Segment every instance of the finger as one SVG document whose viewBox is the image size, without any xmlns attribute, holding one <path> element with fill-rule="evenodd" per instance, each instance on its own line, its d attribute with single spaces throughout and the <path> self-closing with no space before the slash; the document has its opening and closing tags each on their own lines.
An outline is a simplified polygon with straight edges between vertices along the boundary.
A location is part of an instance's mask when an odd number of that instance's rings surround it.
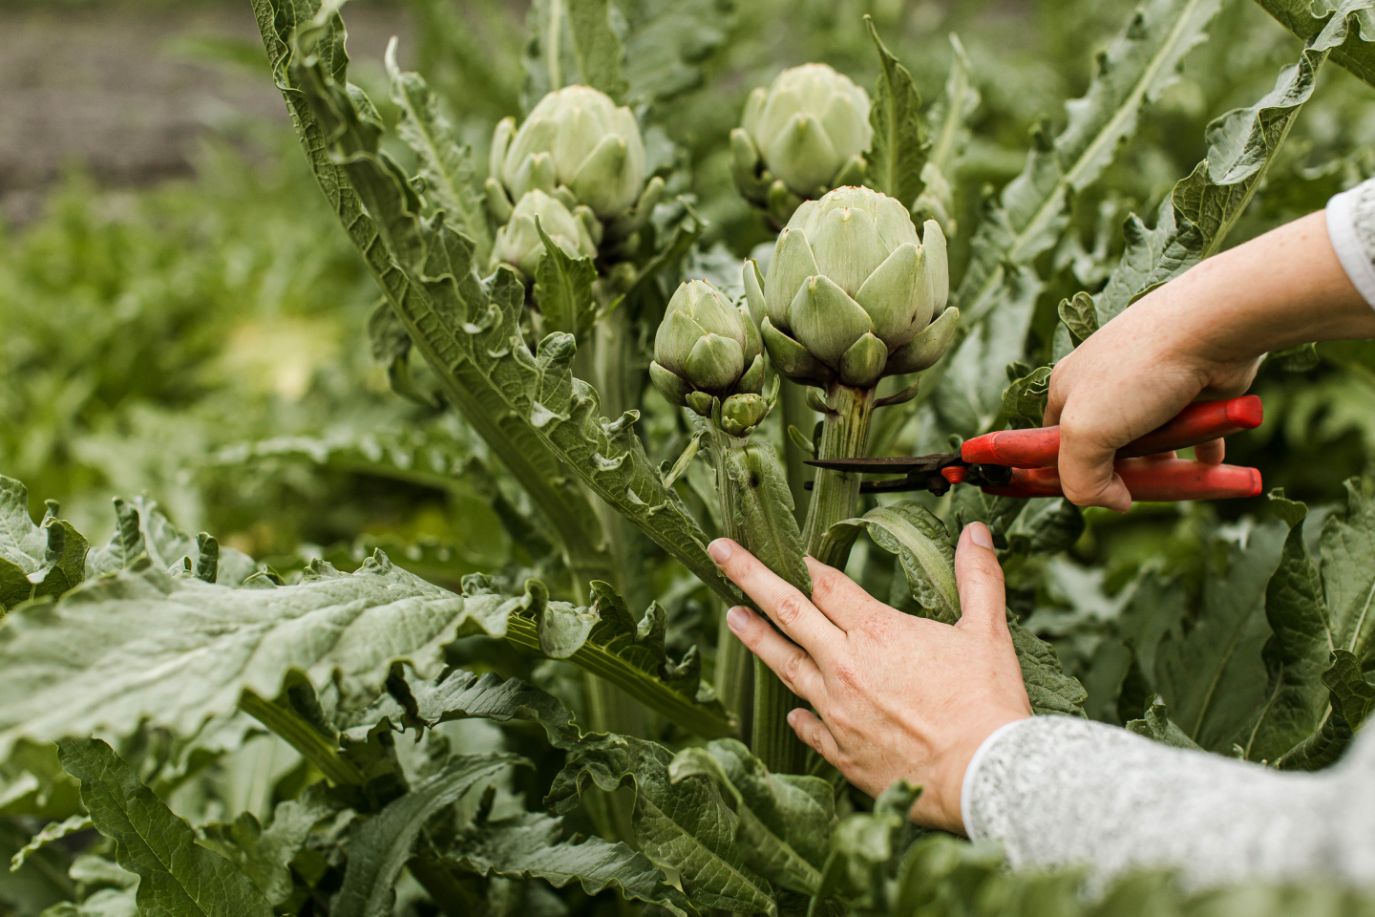
<svg viewBox="0 0 1375 917">
<path fill-rule="evenodd" d="M 1066 422 L 1063 418 L 1060 427 L 1060 448 L 1058 468 L 1062 491 L 1071 502 L 1080 506 L 1098 505 L 1123 512 L 1131 506 L 1131 495 L 1121 477 L 1116 474 L 1113 465 L 1120 443 L 1108 443 L 1092 432 L 1083 430 L 1072 422 Z"/>
<path fill-rule="evenodd" d="M 727 577 L 745 592 L 778 626 L 784 633 L 814 656 L 826 655 L 828 648 L 843 640 L 843 635 L 802 593 L 775 574 L 739 545 L 730 539 L 720 538 L 708 545 L 708 552 Z"/>
<path fill-rule="evenodd" d="M 788 714 L 787 721 L 802 742 L 811 747 L 830 763 L 838 767 L 842 756 L 834 736 L 824 722 L 810 711 L 798 707 Z"/>
<path fill-rule="evenodd" d="M 1068 370 L 1066 362 L 1062 362 L 1053 369 L 1048 386 L 1047 404 L 1043 416 L 1043 425 L 1052 426 L 1058 424 L 1064 407 L 1068 386 L 1066 382 Z"/>
<path fill-rule="evenodd" d="M 811 603 L 844 632 L 850 632 L 869 615 L 875 613 L 878 602 L 861 587 L 840 570 L 808 556 L 804 558 L 812 580 Z"/>
<path fill-rule="evenodd" d="M 826 695 L 824 681 L 815 662 L 804 650 L 781 635 L 773 627 L 743 606 L 735 606 L 727 612 L 727 625 L 743 644 L 772 670 L 790 691 L 814 704 L 823 703 Z"/>
<path fill-rule="evenodd" d="M 957 626 L 980 629 L 986 632 L 1007 635 L 1006 607 L 1004 577 L 994 550 L 990 532 L 982 522 L 974 522 L 965 527 L 957 544 L 955 563 L 956 583 L 960 598 L 961 616 Z"/>
<path fill-rule="evenodd" d="M 1225 457 L 1225 441 L 1221 438 L 1198 444 L 1194 447 L 1196 460 L 1202 463 L 1213 465 L 1221 464 Z"/>
</svg>

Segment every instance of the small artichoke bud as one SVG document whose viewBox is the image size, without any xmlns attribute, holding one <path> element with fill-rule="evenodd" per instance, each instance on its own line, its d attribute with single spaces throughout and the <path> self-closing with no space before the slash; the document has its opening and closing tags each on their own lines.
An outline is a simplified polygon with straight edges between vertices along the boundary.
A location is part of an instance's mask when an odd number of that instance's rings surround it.
<svg viewBox="0 0 1375 917">
<path fill-rule="evenodd" d="M 754 309 L 763 311 L 762 339 L 777 370 L 793 380 L 821 386 L 836 381 L 855 387 L 873 387 L 882 376 L 925 369 L 949 346 L 955 318 L 932 325 L 932 319 L 945 308 L 949 285 L 945 241 L 938 224 L 928 220 L 921 239 L 905 206 L 893 198 L 865 188 L 844 187 L 802 204 L 779 236 L 766 278 L 761 286 L 757 267 L 747 262 L 744 273 L 745 289 Z"/>
<path fill-rule="evenodd" d="M 870 100 L 863 89 L 825 64 L 808 64 L 783 71 L 767 89 L 756 88 L 747 99 L 740 128 L 731 134 L 732 162 L 737 183 L 745 196 L 775 212 L 788 192 L 802 198 L 815 198 L 843 181 L 854 181 L 864 172 L 864 157 L 873 137 L 869 120 Z"/>
<path fill-rule="evenodd" d="M 606 95 L 588 86 L 569 86 L 543 96 L 518 130 L 510 118 L 499 123 L 493 138 L 490 164 L 492 177 L 516 200 L 534 188 L 550 194 L 564 192 L 605 220 L 624 215 L 633 208 L 644 190 L 646 178 L 646 154 L 638 123 L 628 107 L 618 106 Z"/>
<path fill-rule="evenodd" d="M 742 432 L 762 419 L 762 412 L 751 423 L 744 422 L 755 415 L 754 399 L 763 391 L 764 365 L 760 335 L 746 311 L 730 302 L 717 288 L 702 279 L 682 283 L 670 300 L 654 340 L 654 361 L 650 366 L 651 381 L 673 403 L 686 406 L 701 415 L 710 417 L 714 400 L 722 401 L 723 426 L 734 426 Z M 730 405 L 728 425 L 725 405 Z"/>
<path fill-rule="evenodd" d="M 528 277 L 533 277 L 545 253 L 545 247 L 539 233 L 539 227 L 569 258 L 594 258 L 597 250 L 592 228 L 597 223 L 586 207 L 575 208 L 580 212 L 572 211 L 556 198 L 539 190 L 532 190 L 521 197 L 512 212 L 509 221 L 496 232 L 492 254 L 492 267 L 503 262 L 515 266 Z"/>
</svg>

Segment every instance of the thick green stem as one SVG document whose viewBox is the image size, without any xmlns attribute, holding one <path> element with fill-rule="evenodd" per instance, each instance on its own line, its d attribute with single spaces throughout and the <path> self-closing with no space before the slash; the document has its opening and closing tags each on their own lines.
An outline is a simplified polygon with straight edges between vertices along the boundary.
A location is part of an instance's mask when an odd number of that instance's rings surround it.
<svg viewBox="0 0 1375 917">
<path fill-rule="evenodd" d="M 339 755 L 337 738 L 333 740 L 292 710 L 280 704 L 262 697 L 251 691 L 245 691 L 239 700 L 239 707 L 293 747 L 306 760 L 313 765 L 334 785 L 357 786 L 365 782 L 364 775 L 356 766 Z"/>
<path fill-rule="evenodd" d="M 723 609 L 719 623 L 715 683 L 718 696 L 740 725 L 742 736 L 749 737 L 751 728 L 753 675 L 750 654 L 728 628 Z M 729 461 L 730 450 L 744 448 L 747 440 L 726 433 L 708 422 L 707 447 L 715 468 L 720 512 L 724 535 L 742 544 L 748 544 L 748 537 L 737 505 L 738 491 L 730 484 Z"/>
<path fill-rule="evenodd" d="M 856 509 L 861 479 L 857 473 L 818 469 L 803 531 L 803 538 L 808 554 L 825 563 L 839 567 L 844 565 L 846 551 L 835 549 L 835 542 L 827 543 L 825 537 L 832 524 L 853 516 Z M 818 457 L 822 461 L 866 456 L 875 395 L 873 388 L 859 389 L 837 384 L 828 389 L 827 400 L 830 408 L 824 416 Z"/>
<path fill-rule="evenodd" d="M 779 396 L 785 433 L 783 445 L 786 472 L 796 514 L 801 523 L 803 509 L 808 503 L 805 485 L 810 476 L 810 468 L 805 464 L 806 456 L 786 433 L 789 427 L 796 428 L 800 435 L 811 440 L 817 415 L 806 402 L 806 386 L 787 380 L 781 380 Z"/>
</svg>

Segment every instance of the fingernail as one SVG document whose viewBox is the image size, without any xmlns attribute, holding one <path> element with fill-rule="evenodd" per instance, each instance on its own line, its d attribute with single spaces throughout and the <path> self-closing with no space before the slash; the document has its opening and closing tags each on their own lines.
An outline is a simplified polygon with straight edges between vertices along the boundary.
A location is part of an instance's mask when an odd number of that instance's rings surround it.
<svg viewBox="0 0 1375 917">
<path fill-rule="evenodd" d="M 730 556 L 733 550 L 731 540 L 724 538 L 720 538 L 711 542 L 708 546 L 708 555 L 718 564 L 725 562 Z"/>
<path fill-rule="evenodd" d="M 734 606 L 728 610 L 726 618 L 728 626 L 733 632 L 738 632 L 744 627 L 748 620 L 749 613 L 746 609 L 740 606 Z"/>
<path fill-rule="evenodd" d="M 786 716 L 786 722 L 790 725 L 794 725 L 798 715 L 799 711 L 795 709 L 788 712 Z"/>
<path fill-rule="evenodd" d="M 969 536 L 972 543 L 982 548 L 993 549 L 993 541 L 989 530 L 986 525 L 980 522 L 975 522 L 968 525 Z"/>
</svg>

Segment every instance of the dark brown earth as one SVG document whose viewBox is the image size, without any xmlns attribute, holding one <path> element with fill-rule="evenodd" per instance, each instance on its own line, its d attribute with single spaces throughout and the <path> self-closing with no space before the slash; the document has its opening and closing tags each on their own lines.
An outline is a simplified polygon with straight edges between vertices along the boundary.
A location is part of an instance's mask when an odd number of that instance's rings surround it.
<svg viewBox="0 0 1375 917">
<path fill-rule="evenodd" d="M 22 223 L 38 213 L 45 191 L 65 171 L 77 165 L 105 186 L 139 186 L 188 172 L 199 139 L 209 130 L 240 117 L 286 122 L 282 102 L 263 69 L 251 67 L 251 53 L 262 53 L 248 0 L 159 8 L 128 2 L 74 7 L 8 6 L 0 0 L 0 222 Z M 404 18 L 396 8 L 376 8 L 359 1 L 349 7 L 350 47 L 353 56 L 379 58 L 390 35 L 406 31 Z M 196 63 L 187 45 L 195 40 L 232 45 L 244 60 L 239 63 Z"/>
</svg>

